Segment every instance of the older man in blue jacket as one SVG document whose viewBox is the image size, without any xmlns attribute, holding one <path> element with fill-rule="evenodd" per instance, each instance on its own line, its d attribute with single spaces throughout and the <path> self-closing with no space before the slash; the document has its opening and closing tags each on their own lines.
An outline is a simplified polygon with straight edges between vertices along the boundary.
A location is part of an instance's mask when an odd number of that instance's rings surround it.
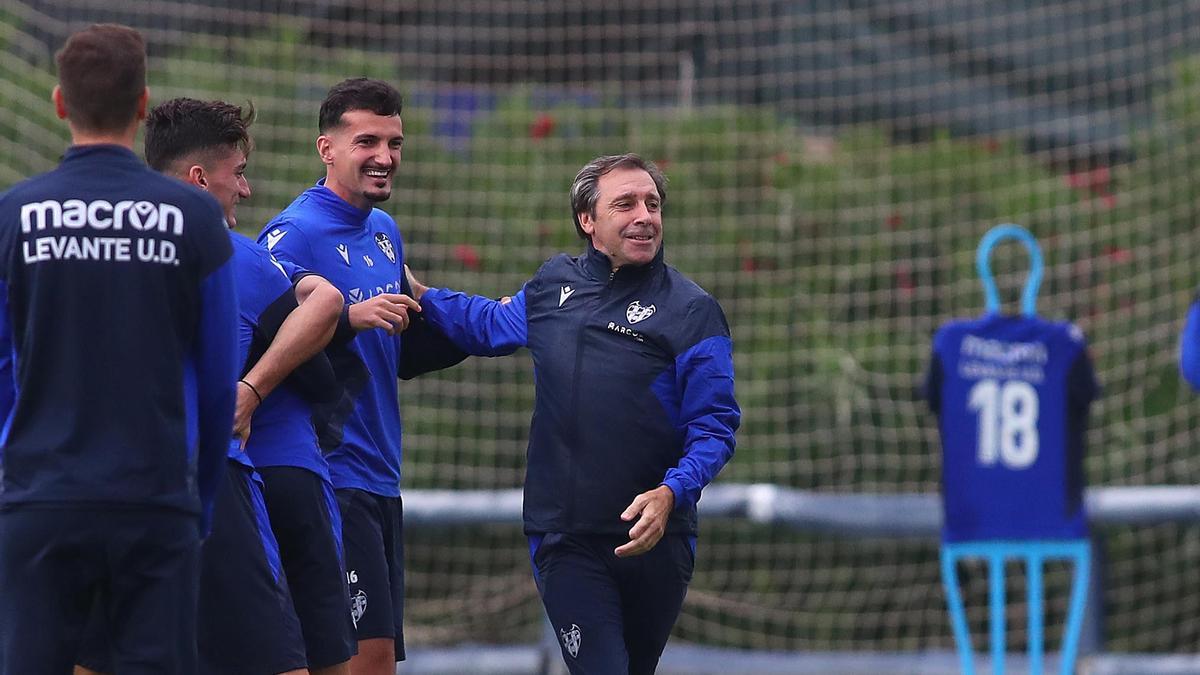
<svg viewBox="0 0 1200 675">
<path fill-rule="evenodd" d="M 654 165 L 633 154 L 599 157 L 580 170 L 570 192 L 576 231 L 588 242 L 587 251 L 576 258 L 563 254 L 550 258 L 516 295 L 499 301 L 421 285 L 411 274 L 409 280 L 426 318 L 470 354 L 499 356 L 527 346 L 533 356 L 537 396 L 531 425 L 524 497 L 524 529 L 529 538 L 535 579 L 571 673 L 653 673 L 680 609 L 693 571 L 697 525 L 696 506 L 701 491 L 731 458 L 741 415 L 734 396 L 731 338 L 722 309 L 708 293 L 663 261 L 662 218 L 666 179 Z"/>
</svg>

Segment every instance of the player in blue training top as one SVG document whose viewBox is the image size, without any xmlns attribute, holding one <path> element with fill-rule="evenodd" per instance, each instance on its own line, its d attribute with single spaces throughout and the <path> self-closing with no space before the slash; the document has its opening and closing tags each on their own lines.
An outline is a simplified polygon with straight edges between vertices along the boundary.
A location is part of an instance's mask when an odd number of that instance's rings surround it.
<svg viewBox="0 0 1200 675">
<path fill-rule="evenodd" d="M 70 673 L 87 616 L 94 606 L 111 632 L 116 673 L 196 673 L 195 630 L 198 543 L 206 529 L 229 441 L 237 370 L 236 303 L 230 246 L 220 207 L 210 195 L 148 169 L 130 149 L 147 104 L 144 43 L 137 31 L 118 25 L 97 25 L 73 34 L 56 57 L 60 83 L 52 95 L 57 114 L 68 121 L 73 141 L 57 170 L 14 186 L 0 198 L 0 413 L 5 419 L 0 448 L 0 674 Z"/>
<path fill-rule="evenodd" d="M 942 487 L 945 515 L 943 538 L 946 542 L 986 540 L 1073 539 L 1085 537 L 1088 531 L 1083 505 L 1083 453 L 1089 406 L 1099 391 L 1082 332 L 1071 323 L 1047 321 L 1036 317 L 990 313 L 978 319 L 950 321 L 936 332 L 924 391 L 938 419 L 943 449 Z"/>
<path fill-rule="evenodd" d="M 405 378 L 456 363 L 465 357 L 449 341 L 419 320 L 417 303 L 409 297 L 403 270 L 403 244 L 395 221 L 373 205 L 389 198 L 403 143 L 400 94 L 388 84 L 377 80 L 351 79 L 333 86 L 320 109 L 317 148 L 327 175 L 301 195 L 263 229 L 259 239 L 276 257 L 321 274 L 342 291 L 348 302 L 328 352 L 342 389 L 341 399 L 316 411 L 315 418 L 342 516 L 344 546 L 352 615 L 357 630 L 358 652 L 350 664 L 355 675 L 393 674 L 396 661 L 405 659 L 402 626 L 404 596 L 402 522 L 400 494 L 401 436 L 397 377 Z"/>
<path fill-rule="evenodd" d="M 1180 337 L 1179 350 L 1179 364 L 1181 373 L 1193 390 L 1200 391 L 1200 295 L 1190 304 L 1184 327 Z"/>
<path fill-rule="evenodd" d="M 410 283 L 423 308 L 422 315 L 473 355 L 500 355 L 528 346 L 534 361 L 536 401 L 531 425 L 524 495 L 524 521 L 538 588 L 571 673 L 653 673 L 680 611 L 693 570 L 699 494 L 732 457 L 741 413 L 734 397 L 732 345 L 724 313 L 713 297 L 663 261 L 661 209 L 666 197 L 665 178 L 654 165 L 633 154 L 598 157 L 580 170 L 571 188 L 571 206 L 578 235 L 589 242 L 584 255 L 551 257 L 514 297 L 499 301 Z"/>
<path fill-rule="evenodd" d="M 315 274 L 291 275 L 296 289 L 279 268 L 283 266 L 265 248 L 233 233 L 242 311 L 242 345 L 255 365 L 240 381 L 234 433 L 246 436 L 245 450 L 261 478 L 267 509 L 303 635 L 308 669 L 316 675 L 349 673 L 349 660 L 356 650 L 342 556 L 341 523 L 326 462 L 318 446 L 312 420 L 313 405 L 334 400 L 339 391 L 325 356 L 292 372 L 298 364 L 328 344 L 343 306 L 343 296 L 328 282 Z M 249 196 L 250 188 L 244 174 L 250 140 L 240 109 L 225 103 L 178 99 L 156 106 L 147 123 L 147 161 L 193 183 L 205 182 L 208 191 L 218 193 L 230 213 L 237 200 Z M 261 343 L 270 343 L 266 353 L 288 355 L 285 363 L 259 357 L 263 350 Z M 254 631 L 247 631 L 240 640 L 252 646 Z M 238 626 L 226 623 L 225 632 L 232 633 Z"/>
<path fill-rule="evenodd" d="M 325 279 L 274 260 L 265 249 L 240 234 L 231 232 L 239 295 L 239 340 L 244 371 L 239 383 L 234 429 L 229 465 L 231 489 L 219 497 L 213 536 L 203 544 L 199 644 L 201 663 L 214 673 L 270 674 L 306 667 L 316 674 L 347 673 L 354 645 L 340 546 L 340 521 L 311 421 L 312 404 L 337 394 L 332 370 L 321 352 L 332 336 L 342 307 L 342 295 Z M 227 103 L 182 98 L 164 102 L 151 111 L 146 124 L 146 157 L 151 166 L 210 191 L 224 207 L 227 221 L 234 226 L 237 202 L 251 194 L 244 172 L 252 143 L 247 128 L 253 115 Z"/>
</svg>

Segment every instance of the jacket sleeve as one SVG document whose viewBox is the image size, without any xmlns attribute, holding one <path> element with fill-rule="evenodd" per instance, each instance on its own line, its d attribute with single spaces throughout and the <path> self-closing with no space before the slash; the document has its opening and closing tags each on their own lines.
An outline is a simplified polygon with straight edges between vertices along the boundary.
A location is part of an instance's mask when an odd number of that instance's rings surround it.
<svg viewBox="0 0 1200 675">
<path fill-rule="evenodd" d="M 8 298 L 8 283 L 0 280 L 0 428 L 5 425 L 15 406 L 16 391 L 15 376 L 15 365 L 13 361 L 13 344 L 12 327 L 10 321 Z M 0 441 L 4 436 L 0 435 Z"/>
<path fill-rule="evenodd" d="M 677 466 L 668 470 L 662 484 L 670 487 L 675 496 L 675 508 L 693 508 L 698 501 L 703 490 L 734 455 L 736 432 L 740 425 L 740 410 L 734 395 L 734 377 L 731 342 L 723 315 L 715 300 L 706 297 L 698 306 L 689 310 L 687 321 L 695 330 L 712 333 L 678 356 L 675 363 L 676 383 L 680 404 L 680 422 L 684 435 L 683 457 Z"/>
<path fill-rule="evenodd" d="M 230 441 L 238 370 L 237 306 L 233 266 L 235 261 L 231 258 L 200 282 L 200 316 L 194 346 L 194 356 L 198 413 L 197 484 L 202 507 L 201 530 L 204 535 L 209 531 L 214 501 Z"/>
<path fill-rule="evenodd" d="M 423 374 L 447 368 L 458 364 L 469 355 L 461 349 L 439 329 L 424 319 L 423 313 L 409 312 L 410 323 L 406 330 L 396 336 L 399 346 L 398 370 L 397 375 L 400 379 L 407 380 Z M 412 296 L 412 291 L 405 276 L 401 276 L 401 293 Z"/>
<path fill-rule="evenodd" d="M 445 289 L 429 288 L 421 298 L 422 316 L 435 327 L 445 334 L 460 349 L 475 356 L 497 356 L 510 354 L 527 344 L 526 300 L 524 288 L 505 302 L 478 296 L 469 296 L 460 292 Z"/>
<path fill-rule="evenodd" d="M 1200 392 L 1200 297 L 1192 302 L 1189 308 L 1179 343 L 1179 367 L 1184 378 L 1193 389 Z"/>
</svg>

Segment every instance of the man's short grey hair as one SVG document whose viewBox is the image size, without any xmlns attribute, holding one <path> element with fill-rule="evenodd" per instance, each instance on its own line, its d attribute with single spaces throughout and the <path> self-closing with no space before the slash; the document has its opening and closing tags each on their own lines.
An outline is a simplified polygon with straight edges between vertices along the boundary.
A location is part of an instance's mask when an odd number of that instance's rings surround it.
<svg viewBox="0 0 1200 675">
<path fill-rule="evenodd" d="M 595 210 L 599 195 L 598 180 L 604 175 L 618 168 L 632 168 L 644 170 L 650 175 L 655 184 L 661 205 L 666 203 L 666 178 L 655 164 L 633 153 L 597 157 L 584 166 L 576 175 L 570 190 L 570 195 L 573 219 L 580 239 L 587 239 L 588 235 L 584 231 L 579 217 L 581 213 L 589 213 L 594 219 L 596 214 Z"/>
</svg>

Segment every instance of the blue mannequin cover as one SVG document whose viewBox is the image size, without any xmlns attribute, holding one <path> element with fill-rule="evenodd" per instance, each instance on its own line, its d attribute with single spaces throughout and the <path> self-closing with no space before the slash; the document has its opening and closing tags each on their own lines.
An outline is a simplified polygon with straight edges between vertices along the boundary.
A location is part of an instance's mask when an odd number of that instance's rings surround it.
<svg viewBox="0 0 1200 675">
<path fill-rule="evenodd" d="M 1033 316 L 1011 316 L 989 313 L 980 318 L 950 321 L 939 329 L 933 341 L 933 356 L 924 392 L 938 417 L 943 449 L 942 491 L 945 517 L 943 540 L 948 542 L 1003 539 L 1061 539 L 1086 537 L 1087 527 L 1082 501 L 1082 460 L 1088 409 L 1098 389 L 1082 331 L 1070 323 L 1049 321 Z"/>
</svg>

